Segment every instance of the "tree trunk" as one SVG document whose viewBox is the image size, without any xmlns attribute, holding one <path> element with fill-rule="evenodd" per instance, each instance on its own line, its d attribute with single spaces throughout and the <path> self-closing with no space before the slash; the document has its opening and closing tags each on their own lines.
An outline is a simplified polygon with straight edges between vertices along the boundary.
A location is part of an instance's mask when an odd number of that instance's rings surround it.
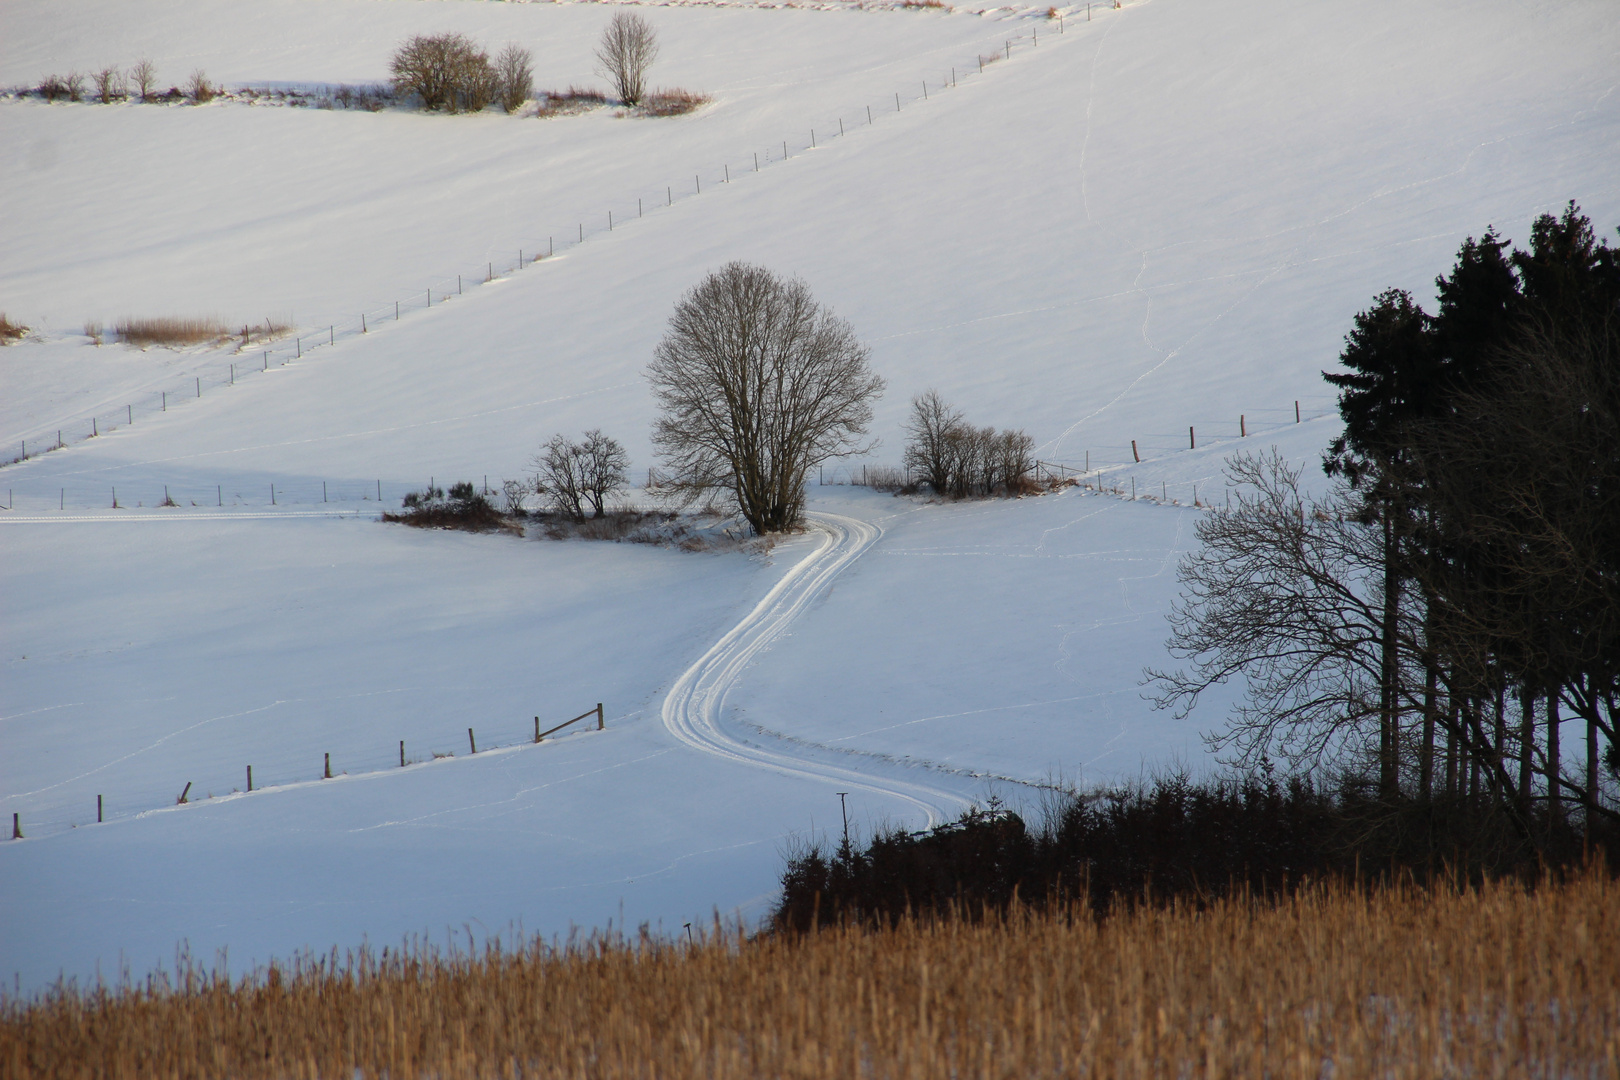
<svg viewBox="0 0 1620 1080">
<path fill-rule="evenodd" d="M 1425 802 L 1431 801 L 1433 782 L 1438 670 L 1429 662 L 1426 674 L 1419 783 L 1421 799 Z"/>
<path fill-rule="evenodd" d="M 1546 781 L 1548 787 L 1549 819 L 1556 822 L 1561 815 L 1560 770 L 1560 738 L 1559 691 L 1555 689 L 1547 695 L 1546 709 L 1547 719 Z"/>
<path fill-rule="evenodd" d="M 1460 763 L 1458 738 L 1459 708 L 1457 699 L 1453 695 L 1449 702 L 1447 731 L 1446 736 L 1446 762 L 1445 791 L 1448 799 L 1455 800 L 1459 794 Z"/>
<path fill-rule="evenodd" d="M 1397 647 L 1398 613 L 1400 582 L 1396 565 L 1396 545 L 1393 507 L 1386 503 L 1383 524 L 1384 595 L 1381 652 L 1380 751 L 1380 795 L 1387 800 L 1398 795 L 1398 768 Z"/>
<path fill-rule="evenodd" d="M 1588 828 L 1598 802 L 1598 753 L 1599 731 L 1596 719 L 1588 718 L 1586 741 L 1585 798 Z"/>
<path fill-rule="evenodd" d="M 1534 696 L 1529 686 L 1521 687 L 1520 700 L 1522 717 L 1519 742 L 1518 801 L 1521 812 L 1525 814 L 1529 813 L 1532 781 L 1532 761 L 1534 746 Z"/>
<path fill-rule="evenodd" d="M 1506 802 L 1508 794 L 1505 790 L 1504 775 L 1506 728 L 1505 721 L 1505 687 L 1498 685 L 1495 697 L 1494 738 L 1489 760 L 1493 801 L 1498 807 Z"/>
</svg>

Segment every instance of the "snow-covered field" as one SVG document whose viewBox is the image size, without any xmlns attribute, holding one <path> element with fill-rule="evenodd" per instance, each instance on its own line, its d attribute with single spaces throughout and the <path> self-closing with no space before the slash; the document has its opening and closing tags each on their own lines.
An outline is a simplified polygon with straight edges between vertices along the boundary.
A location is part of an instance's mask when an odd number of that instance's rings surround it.
<svg viewBox="0 0 1620 1080">
<path fill-rule="evenodd" d="M 710 91 L 716 101 L 686 118 L 441 116 L 252 107 L 0 103 L 0 309 L 38 334 L 0 353 L 0 439 L 70 443 L 4 469 L 0 810 L 21 815 L 26 841 L 0 844 L 0 968 L 20 987 L 153 965 L 182 941 L 239 969 L 307 946 L 651 921 L 669 930 L 715 909 L 756 917 L 767 907 L 787 838 L 837 826 L 840 789 L 859 824 L 917 824 L 993 793 L 1028 806 L 1045 780 L 1104 781 L 1176 760 L 1208 769 L 1198 733 L 1220 722 L 1221 703 L 1183 723 L 1151 712 L 1140 696 L 1140 668 L 1160 661 L 1177 555 L 1192 542 L 1192 490 L 1213 498 L 1243 415 L 1251 444 L 1310 460 L 1335 431 L 1322 381 L 1352 314 L 1390 284 L 1427 296 L 1459 243 L 1489 225 L 1522 242 L 1531 218 L 1575 198 L 1605 231 L 1620 222 L 1620 16 L 1606 0 L 1303 5 L 1283 0 L 1150 0 L 1047 20 L 1043 8 L 939 11 L 713 5 L 646 7 L 665 40 L 653 82 Z M 1086 494 L 943 507 L 836 485 L 814 489 L 811 506 L 829 522 L 760 556 L 424 533 L 374 523 L 378 504 L 428 480 L 515 477 L 550 433 L 603 426 L 646 468 L 652 405 L 640 375 L 676 298 L 707 270 L 736 257 L 800 275 L 862 334 L 889 389 L 877 412 L 875 462 L 897 461 L 907 399 L 932 385 L 981 424 L 1025 427 L 1046 459 L 1108 466 L 1120 483 L 1179 505 Z M 533 47 L 541 86 L 586 83 L 603 5 L 358 0 L 59 4 L 0 3 L 0 86 L 150 56 L 165 86 L 199 67 L 228 85 L 374 82 L 402 36 L 445 28 Z M 164 314 L 286 319 L 338 342 L 256 372 L 258 354 L 95 347 L 79 331 L 86 320 Z M 603 701 L 608 725 L 531 745 L 533 717 L 561 721 Z M 460 275 L 465 294 L 392 321 L 392 305 Z M 481 286 L 484 268 L 549 241 L 559 255 Z"/>
</svg>

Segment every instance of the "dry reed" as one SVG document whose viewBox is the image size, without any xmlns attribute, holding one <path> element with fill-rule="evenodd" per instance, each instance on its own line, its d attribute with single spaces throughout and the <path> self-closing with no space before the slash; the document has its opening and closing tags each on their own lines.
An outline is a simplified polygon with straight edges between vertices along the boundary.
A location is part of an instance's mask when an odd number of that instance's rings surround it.
<svg viewBox="0 0 1620 1080">
<path fill-rule="evenodd" d="M 8 345 L 24 337 L 28 330 L 27 326 L 10 321 L 4 312 L 0 312 L 0 345 Z"/>
<path fill-rule="evenodd" d="M 743 938 L 714 931 L 694 943 L 599 938 L 574 947 L 443 955 L 426 948 L 305 958 L 234 984 L 184 964 L 178 974 L 116 991 L 61 988 L 29 1003 L 8 1002 L 0 1016 L 0 1074 L 15 1078 L 166 1077 L 593 1077 L 597 1078 L 1190 1076 L 1219 1077 L 1615 1076 L 1620 1064 L 1620 886 L 1597 872 L 1533 890 L 1499 883 L 1472 890 L 1312 888 L 1274 906 L 1230 899 L 1203 910 L 1139 908 L 1104 918 L 1017 914 L 1003 922 L 909 921 L 892 931 L 827 930 L 807 936 Z"/>
<path fill-rule="evenodd" d="M 693 111 L 712 100 L 710 95 L 703 93 L 674 88 L 656 90 L 648 94 L 639 105 L 645 115 L 655 117 L 677 116 Z"/>
<path fill-rule="evenodd" d="M 115 331 L 119 339 L 129 344 L 140 346 L 158 345 L 169 346 L 191 345 L 218 341 L 230 336 L 230 332 L 222 322 L 213 318 L 184 318 L 174 317 L 140 318 L 126 317 L 116 322 Z"/>
</svg>

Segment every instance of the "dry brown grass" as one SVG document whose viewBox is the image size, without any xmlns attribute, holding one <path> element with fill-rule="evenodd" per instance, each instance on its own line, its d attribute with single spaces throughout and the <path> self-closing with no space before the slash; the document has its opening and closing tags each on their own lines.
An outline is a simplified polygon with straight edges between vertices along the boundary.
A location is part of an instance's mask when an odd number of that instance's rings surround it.
<svg viewBox="0 0 1620 1080">
<path fill-rule="evenodd" d="M 192 970 L 117 992 L 60 990 L 0 1014 L 0 1073 L 14 1078 L 169 1077 L 593 1077 L 727 1078 L 1153 1076 L 1246 1077 L 1613 1076 L 1620 1065 L 1620 886 L 1597 874 L 1531 891 L 1505 884 L 1468 892 L 1307 890 L 1274 908 L 1223 900 L 1203 910 L 1139 910 L 1104 919 L 1016 916 L 1006 923 L 912 922 L 882 934 L 841 929 L 801 938 L 740 939 L 712 933 L 689 949 L 682 942 L 595 940 L 581 947 L 447 956 L 424 949 L 311 957 L 236 984 Z"/>
<path fill-rule="evenodd" d="M 647 116 L 660 117 L 678 116 L 693 111 L 712 100 L 711 95 L 677 88 L 655 90 L 644 97 L 640 104 L 641 109 Z"/>
<path fill-rule="evenodd" d="M 4 312 L 0 312 L 0 345 L 9 345 L 25 336 L 28 330 L 27 326 L 11 322 Z"/>
<path fill-rule="evenodd" d="M 546 118 L 576 114 L 606 106 L 608 102 L 607 96 L 598 91 L 570 85 L 566 91 L 549 90 L 537 92 L 537 117 Z"/>
<path fill-rule="evenodd" d="M 140 318 L 126 317 L 115 323 L 115 331 L 119 339 L 129 344 L 143 347 L 151 345 L 178 346 L 215 342 L 230 336 L 230 331 L 220 320 L 212 318 L 186 318 L 174 317 Z"/>
</svg>

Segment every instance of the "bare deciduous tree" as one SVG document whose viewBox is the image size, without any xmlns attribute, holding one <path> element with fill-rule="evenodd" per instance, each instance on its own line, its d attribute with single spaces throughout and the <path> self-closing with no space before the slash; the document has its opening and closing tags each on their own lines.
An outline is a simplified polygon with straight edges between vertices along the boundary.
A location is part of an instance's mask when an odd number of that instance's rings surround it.
<svg viewBox="0 0 1620 1080">
<path fill-rule="evenodd" d="M 621 444 L 597 429 L 585 433 L 584 441 L 576 443 L 560 433 L 551 439 L 533 461 L 538 473 L 534 490 L 547 499 L 556 510 L 578 520 L 585 520 L 587 505 L 593 518 L 602 516 L 612 495 L 625 489 L 627 482 L 628 458 Z"/>
<path fill-rule="evenodd" d="M 1033 439 L 1020 430 L 997 431 L 992 427 L 974 428 L 933 389 L 912 400 L 912 414 L 906 426 L 908 441 L 903 462 L 908 470 L 915 470 L 923 481 L 938 495 L 960 498 L 1004 492 L 1014 495 L 1024 490 L 1032 463 Z"/>
<path fill-rule="evenodd" d="M 620 99 L 627 107 L 640 103 L 645 91 L 645 73 L 657 57 L 659 49 L 656 33 L 651 24 L 638 13 L 620 10 L 613 15 L 604 32 L 595 54 L 600 74 L 611 80 Z"/>
<path fill-rule="evenodd" d="M 525 500 L 532 490 L 531 486 L 527 482 L 516 480 L 504 480 L 502 487 L 506 512 L 515 515 L 519 515 L 525 512 Z"/>
<path fill-rule="evenodd" d="M 948 493 L 952 468 L 950 438 L 964 423 L 962 415 L 945 401 L 936 390 L 931 389 L 912 399 L 912 414 L 906 426 L 908 441 L 904 456 L 906 469 L 915 470 L 936 494 Z"/>
<path fill-rule="evenodd" d="M 148 101 L 152 94 L 156 81 L 156 72 L 155 65 L 148 59 L 143 58 L 130 68 L 129 76 L 135 85 L 142 103 Z"/>
<path fill-rule="evenodd" d="M 580 521 L 585 517 L 582 503 L 583 465 L 576 445 L 564 435 L 557 433 L 531 462 L 537 470 L 535 491 L 547 500 L 555 510 Z"/>
<path fill-rule="evenodd" d="M 1381 706 L 1382 549 L 1378 530 L 1356 522 L 1355 500 L 1341 484 L 1324 503 L 1307 499 L 1299 490 L 1300 473 L 1274 449 L 1264 454 L 1235 453 L 1228 466 L 1228 479 L 1240 490 L 1231 511 L 1201 516 L 1195 527 L 1200 546 L 1183 558 L 1177 572 L 1184 592 L 1171 611 L 1170 653 L 1189 664 L 1188 670 L 1145 672 L 1155 682 L 1154 705 L 1185 715 L 1210 688 L 1236 678 L 1246 682 L 1247 697 L 1212 743 L 1242 766 L 1253 766 L 1274 754 L 1307 768 L 1329 749 L 1365 751 L 1360 741 L 1377 732 Z"/>
<path fill-rule="evenodd" d="M 628 457 L 622 445 L 616 440 L 604 434 L 597 428 L 585 433 L 584 441 L 577 447 L 582 464 L 581 475 L 582 480 L 581 493 L 592 508 L 594 517 L 600 517 L 605 511 L 608 498 L 626 488 L 628 477 Z"/>
<path fill-rule="evenodd" d="M 668 468 L 670 488 L 690 499 L 721 492 L 758 534 L 795 527 L 803 507 L 805 474 L 829 458 L 867 452 L 872 445 L 863 441 L 872 417 L 871 402 L 885 385 L 868 367 L 868 353 L 849 324 L 815 302 L 805 282 L 780 279 L 765 268 L 734 261 L 707 277 L 680 300 L 647 374 L 662 411 L 654 426 L 653 440 Z"/>
<path fill-rule="evenodd" d="M 497 87 L 496 96 L 506 113 L 516 112 L 533 93 L 533 59 L 530 51 L 512 42 L 506 46 L 495 58 L 494 69 Z"/>
<path fill-rule="evenodd" d="M 123 75 L 116 66 L 107 66 L 96 72 L 94 78 L 99 100 L 105 105 L 125 97 L 125 83 Z"/>
<path fill-rule="evenodd" d="M 433 35 L 415 35 L 400 46 L 391 59 L 390 68 L 396 91 L 401 94 L 418 94 L 427 109 L 447 108 L 453 112 L 459 107 L 473 108 L 473 102 L 481 100 L 478 109 L 488 104 L 494 92 L 492 71 L 487 56 L 471 39 L 460 33 L 447 32 Z"/>
</svg>

